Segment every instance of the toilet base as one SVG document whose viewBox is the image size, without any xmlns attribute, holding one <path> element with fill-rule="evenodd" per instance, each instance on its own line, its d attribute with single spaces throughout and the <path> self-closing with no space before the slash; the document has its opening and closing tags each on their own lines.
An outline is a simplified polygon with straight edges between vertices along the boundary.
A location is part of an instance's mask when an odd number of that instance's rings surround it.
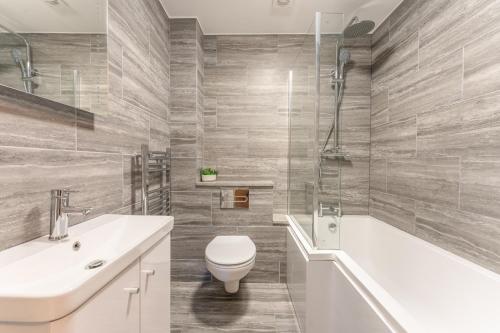
<svg viewBox="0 0 500 333">
<path fill-rule="evenodd" d="M 224 282 L 224 287 L 226 292 L 232 294 L 237 293 L 239 289 L 239 280 L 235 280 L 237 281 L 228 281 Z"/>
<path fill-rule="evenodd" d="M 215 264 L 208 260 L 206 260 L 207 269 L 216 279 L 224 283 L 225 291 L 230 294 L 238 293 L 240 282 L 241 278 L 242 279 L 248 274 L 255 264 L 255 258 L 252 258 L 249 262 L 241 265 L 233 266 L 227 266 L 219 265 Z"/>
</svg>

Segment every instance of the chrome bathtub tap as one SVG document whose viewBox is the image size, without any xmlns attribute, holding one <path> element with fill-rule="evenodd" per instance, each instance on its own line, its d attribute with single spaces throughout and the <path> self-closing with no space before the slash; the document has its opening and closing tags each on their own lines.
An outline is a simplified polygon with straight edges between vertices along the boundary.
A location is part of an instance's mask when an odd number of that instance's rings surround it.
<svg viewBox="0 0 500 333">
<path fill-rule="evenodd" d="M 323 217 L 324 215 L 324 211 L 326 210 L 330 210 L 331 212 L 332 207 L 328 206 L 324 206 L 326 205 L 322 202 L 320 202 L 319 205 L 318 215 L 319 217 Z"/>
<path fill-rule="evenodd" d="M 83 208 L 71 207 L 69 204 L 69 199 L 70 193 L 75 192 L 67 189 L 56 189 L 51 191 L 51 199 L 50 222 L 49 240 L 60 240 L 66 238 L 68 235 L 68 215 L 88 215 L 92 208 Z"/>
<path fill-rule="evenodd" d="M 328 210 L 328 211 L 332 212 L 334 216 L 339 217 L 343 216 L 342 215 L 342 211 L 340 207 L 336 207 L 332 205 L 328 206 L 324 206 L 326 205 L 322 202 L 319 203 L 318 217 L 323 217 L 324 215 L 324 211 Z"/>
</svg>

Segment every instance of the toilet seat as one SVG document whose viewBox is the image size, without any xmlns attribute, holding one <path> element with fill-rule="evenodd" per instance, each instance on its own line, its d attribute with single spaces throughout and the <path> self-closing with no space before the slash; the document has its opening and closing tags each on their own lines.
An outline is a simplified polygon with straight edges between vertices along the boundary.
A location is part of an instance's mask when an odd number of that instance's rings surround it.
<svg viewBox="0 0 500 333">
<path fill-rule="evenodd" d="M 222 269 L 236 269 L 243 268 L 250 265 L 254 263 L 255 259 L 255 256 L 254 256 L 246 262 L 240 264 L 232 265 L 221 264 L 214 262 L 207 258 L 206 259 L 207 262 L 214 266 L 219 267 Z"/>
<path fill-rule="evenodd" d="M 206 265 L 209 272 L 217 279 L 223 282 L 226 292 L 231 293 L 236 293 L 239 289 L 240 280 L 246 276 L 255 265 L 256 253 L 256 247 L 252 240 L 247 236 L 217 236 L 206 246 L 205 255 Z"/>
<path fill-rule="evenodd" d="M 254 261 L 256 254 L 256 246 L 248 236 L 217 236 L 206 246 L 205 255 L 207 260 L 217 266 L 232 267 L 236 268 L 239 267 L 243 267 Z"/>
</svg>

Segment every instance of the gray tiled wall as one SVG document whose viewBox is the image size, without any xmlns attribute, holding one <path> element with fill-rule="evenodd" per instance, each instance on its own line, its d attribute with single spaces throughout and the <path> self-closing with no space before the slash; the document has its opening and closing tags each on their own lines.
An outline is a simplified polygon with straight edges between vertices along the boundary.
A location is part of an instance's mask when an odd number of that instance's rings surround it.
<svg viewBox="0 0 500 333">
<path fill-rule="evenodd" d="M 290 87 L 290 104 L 293 110 L 289 115 L 289 156 L 290 160 L 289 167 L 288 197 L 289 203 L 289 213 L 298 221 L 307 221 L 312 224 L 312 184 L 315 176 L 313 155 L 315 132 L 314 134 L 315 94 L 315 37 L 311 34 L 301 36 L 291 36 L 281 45 L 285 46 L 280 49 L 280 57 L 285 57 L 291 65 L 292 75 L 292 83 Z M 330 71 L 335 61 L 335 57 L 330 57 Z M 324 56 L 321 60 L 327 62 Z M 323 63 L 327 71 L 327 64 Z"/>
<path fill-rule="evenodd" d="M 370 214 L 417 236 L 500 273 L 500 179 L 498 172 L 500 165 L 500 128 L 497 121 L 500 110 L 500 55 L 495 46 L 500 40 L 500 2 L 495 0 L 446 1 L 442 0 L 405 0 L 374 33 L 372 47 L 372 89 L 370 195 Z"/>
<path fill-rule="evenodd" d="M 290 35 L 270 35 L 248 36 L 206 36 L 204 45 L 205 53 L 205 86 L 207 107 L 205 111 L 205 141 L 203 153 L 203 164 L 220 170 L 220 179 L 227 180 L 249 179 L 256 180 L 271 180 L 275 183 L 273 204 L 275 214 L 286 214 L 288 129 L 287 88 L 288 71 L 292 62 L 280 57 L 280 53 L 289 46 Z"/>
<path fill-rule="evenodd" d="M 292 67 L 305 76 L 295 82 L 301 99 L 314 105 L 314 40 L 312 36 L 282 35 L 237 36 L 233 35 L 203 36 L 196 19 L 172 19 L 172 88 L 170 125 L 172 133 L 173 171 L 173 213 L 176 219 L 176 227 L 173 234 L 173 279 L 184 281 L 211 279 L 204 265 L 204 248 L 215 235 L 249 234 L 257 245 L 257 264 L 246 279 L 253 282 L 277 282 L 285 280 L 285 227 L 272 218 L 286 213 L 287 204 L 288 132 L 288 72 Z M 344 166 L 346 183 L 343 193 L 348 213 L 368 213 L 368 201 L 370 87 L 370 38 L 357 41 L 345 41 L 354 56 L 346 89 L 344 134 L 348 137 L 346 147 L 353 157 L 353 161 Z M 269 180 L 274 182 L 274 188 L 250 188 L 250 210 L 220 210 L 219 189 L 196 188 L 195 183 L 201 166 L 217 167 L 219 180 Z M 332 115 L 331 98 L 333 91 L 326 81 L 322 113 L 322 125 L 330 125 Z M 323 53 L 325 69 L 331 70 L 334 63 L 334 38 L 329 38 Z M 336 191 L 324 191 L 323 195 L 331 201 L 335 199 Z M 304 158 L 311 160 L 311 155 L 306 152 Z M 300 109 L 301 115 L 308 112 L 304 109 Z M 331 182 L 338 176 L 332 173 Z M 203 153 L 200 160 L 199 147 Z"/>
<path fill-rule="evenodd" d="M 247 68 L 241 62 L 251 61 L 257 65 L 260 60 L 260 41 L 277 40 L 276 36 L 264 36 L 259 38 L 230 36 L 218 37 L 204 35 L 196 19 L 171 19 L 171 35 L 172 51 L 171 66 L 172 92 L 170 106 L 171 145 L 173 158 L 172 183 L 172 210 L 176 223 L 172 240 L 172 279 L 179 281 L 193 281 L 210 279 L 204 260 L 204 250 L 209 241 L 218 235 L 246 234 L 252 238 L 257 246 L 257 259 L 256 266 L 245 280 L 252 282 L 278 282 L 284 278 L 285 246 L 285 227 L 273 224 L 273 188 L 250 188 L 250 209 L 220 210 L 220 192 L 218 188 L 198 188 L 195 184 L 199 177 L 199 169 L 203 166 L 217 167 L 220 179 L 237 180 L 279 179 L 282 185 L 287 183 L 278 177 L 276 168 L 278 159 L 286 161 L 286 117 L 283 128 L 269 129 L 265 121 L 273 119 L 278 112 L 275 101 L 269 96 L 262 97 L 269 103 L 261 103 L 258 114 L 252 114 L 259 99 L 257 90 L 276 89 L 276 81 L 269 82 L 267 86 L 261 86 L 261 78 L 268 76 L 256 67 L 251 85 L 255 95 L 246 96 Z M 242 59 L 236 66 L 217 68 L 219 51 L 217 42 L 219 38 L 225 41 L 223 55 L 229 59 Z M 243 81 L 245 92 L 237 93 Z M 266 64 L 268 70 L 273 71 L 273 64 Z M 271 146 L 272 140 L 277 140 L 278 146 Z M 245 67 L 245 71 L 239 72 L 236 67 Z M 223 112 L 223 117 L 218 119 L 219 111 Z M 239 44 L 247 46 L 240 49 Z M 253 48 L 253 54 L 247 54 Z"/>
<path fill-rule="evenodd" d="M 370 125 L 370 103 L 371 55 L 371 36 L 352 39 L 344 39 L 343 45 L 351 54 L 351 59 L 345 70 L 346 80 L 344 94 L 340 110 L 340 132 L 342 149 L 350 155 L 350 160 L 341 162 L 340 192 L 344 214 L 358 214 L 363 215 L 368 213 L 369 187 Z M 338 185 L 339 179 L 339 171 L 338 161 L 325 159 L 322 162 L 322 176 L 320 182 L 319 200 L 326 203 L 336 202 L 339 197 Z M 319 143 L 322 148 L 331 124 L 334 118 L 334 91 L 331 86 L 329 76 L 321 78 L 320 125 Z M 323 73 L 329 73 L 335 60 L 335 36 L 325 35 L 322 39 L 322 59 L 321 69 Z M 332 140 L 328 147 L 333 149 Z"/>
<path fill-rule="evenodd" d="M 340 40 L 338 35 L 324 34 L 321 40 L 320 118 L 319 149 L 322 149 L 334 118 L 334 98 L 335 92 L 332 88 L 330 74 L 336 64 L 336 43 L 341 43 L 351 54 L 351 61 L 346 68 L 346 82 L 341 109 L 341 137 L 343 150 L 351 156 L 351 160 L 342 162 L 341 193 L 344 214 L 368 214 L 369 181 L 370 127 L 371 36 L 355 39 Z M 295 36 L 286 43 L 288 52 L 293 50 L 292 45 L 298 55 L 293 60 L 292 113 L 290 124 L 291 129 L 290 150 L 291 158 L 290 169 L 290 211 L 298 219 L 312 223 L 310 216 L 312 212 L 312 184 L 315 177 L 313 170 L 313 155 L 315 96 L 315 49 L 314 36 Z M 321 178 L 319 184 L 319 200 L 326 205 L 335 205 L 339 199 L 339 168 L 338 161 L 331 159 L 323 159 L 321 165 Z M 333 148 L 333 140 L 330 140 L 327 148 Z"/>
<path fill-rule="evenodd" d="M 0 250 L 16 245 L 48 233 L 49 190 L 53 188 L 71 186 L 80 192 L 74 194 L 73 204 L 94 207 L 91 217 L 106 213 L 117 212 L 131 213 L 135 211 L 133 203 L 137 200 L 134 155 L 139 152 L 141 143 L 148 143 L 155 149 L 165 149 L 169 147 L 168 108 L 170 69 L 169 21 L 158 1 L 109 0 L 109 16 L 108 55 L 109 95 L 97 104 L 93 116 L 55 103 L 22 99 L 18 94 L 3 88 L 0 99 L 0 183 L 2 187 L 0 194 L 1 209 L 0 226 Z M 71 223 L 81 222 L 80 218 L 74 218 Z"/>
</svg>

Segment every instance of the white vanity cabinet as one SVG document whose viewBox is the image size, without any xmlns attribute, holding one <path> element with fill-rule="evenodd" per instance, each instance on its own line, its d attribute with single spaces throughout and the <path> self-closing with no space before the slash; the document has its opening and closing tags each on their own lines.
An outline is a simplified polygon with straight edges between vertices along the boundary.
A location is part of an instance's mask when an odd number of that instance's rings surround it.
<svg viewBox="0 0 500 333">
<path fill-rule="evenodd" d="M 87 333 L 91 332 L 96 333 L 140 333 L 140 260 L 137 260 L 105 287 L 74 312 L 65 317 L 50 324 L 50 333 Z"/>
<path fill-rule="evenodd" d="M 165 333 L 170 332 L 170 235 L 168 235 L 155 245 L 93 297 L 73 313 L 57 321 L 51 323 L 50 333 Z"/>
<path fill-rule="evenodd" d="M 140 309 L 141 325 L 140 333 L 161 333 L 170 332 L 170 256 L 166 257 L 165 253 L 170 253 L 170 237 L 169 235 L 141 257 L 141 285 L 140 289 L 141 307 Z"/>
</svg>

